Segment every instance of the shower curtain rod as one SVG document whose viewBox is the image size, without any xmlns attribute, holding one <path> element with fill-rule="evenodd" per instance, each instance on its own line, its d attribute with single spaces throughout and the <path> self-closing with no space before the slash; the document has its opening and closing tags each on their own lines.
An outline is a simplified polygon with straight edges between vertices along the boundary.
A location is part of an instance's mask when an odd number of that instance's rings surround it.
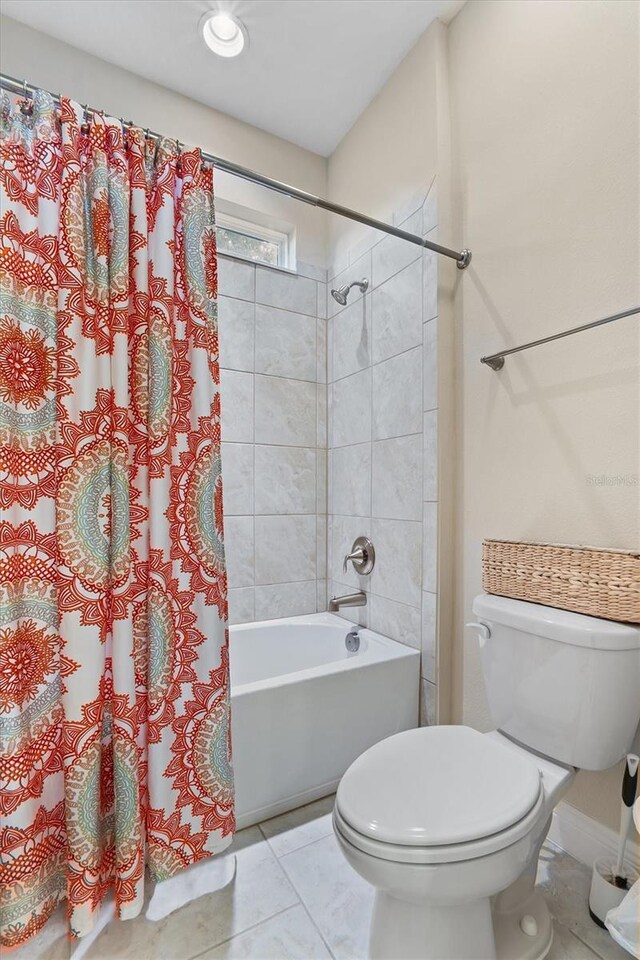
<svg viewBox="0 0 640 960">
<path fill-rule="evenodd" d="M 244 167 L 202 151 L 203 159 L 213 164 L 215 168 L 296 200 L 362 224 L 427 249 L 456 261 L 458 269 L 465 269 L 470 263 L 472 256 L 471 251 L 466 248 L 459 252 L 422 238 L 416 235 L 343 206 L 263 175 Z M 16 79 L 5 74 L 0 74 L 0 85 L 12 93 L 26 97 L 37 89 L 34 85 Z M 161 139 L 162 135 L 145 129 L 148 138 Z M 91 107 L 84 106 L 85 112 L 101 114 L 104 112 Z M 121 120 L 124 126 L 133 126 L 132 121 Z M 50 94 L 59 105 L 60 99 L 59 95 Z"/>
</svg>

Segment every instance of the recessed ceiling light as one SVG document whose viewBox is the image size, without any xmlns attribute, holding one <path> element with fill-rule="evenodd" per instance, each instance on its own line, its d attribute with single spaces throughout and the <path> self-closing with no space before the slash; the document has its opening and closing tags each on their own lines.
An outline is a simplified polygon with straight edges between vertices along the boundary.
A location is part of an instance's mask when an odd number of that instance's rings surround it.
<svg viewBox="0 0 640 960">
<path fill-rule="evenodd" d="M 232 14 L 221 10 L 216 10 L 205 15 L 201 22 L 201 29 L 204 40 L 210 50 L 223 57 L 234 57 L 239 55 L 248 43 L 248 35 L 245 27 L 239 19 Z"/>
</svg>

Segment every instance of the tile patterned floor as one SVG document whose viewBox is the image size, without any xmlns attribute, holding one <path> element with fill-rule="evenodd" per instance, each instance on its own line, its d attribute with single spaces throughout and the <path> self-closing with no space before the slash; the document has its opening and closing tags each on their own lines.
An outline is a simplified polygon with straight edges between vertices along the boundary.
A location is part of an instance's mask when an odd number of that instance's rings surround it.
<svg viewBox="0 0 640 960">
<path fill-rule="evenodd" d="M 12 960 L 218 960 L 361 960 L 365 957 L 372 892 L 368 885 L 348 867 L 331 832 L 331 797 L 240 832 L 231 850 L 219 859 L 206 878 L 210 889 L 215 888 L 216 876 L 227 885 L 199 897 L 155 923 L 142 916 L 133 921 L 109 923 L 91 943 L 84 941 L 73 950 L 66 938 L 64 913 L 60 909 L 37 938 L 12 955 Z M 543 848 L 538 877 L 554 915 L 555 937 L 549 960 L 630 960 L 628 955 L 591 921 L 586 908 L 591 871 L 550 843 Z"/>
</svg>

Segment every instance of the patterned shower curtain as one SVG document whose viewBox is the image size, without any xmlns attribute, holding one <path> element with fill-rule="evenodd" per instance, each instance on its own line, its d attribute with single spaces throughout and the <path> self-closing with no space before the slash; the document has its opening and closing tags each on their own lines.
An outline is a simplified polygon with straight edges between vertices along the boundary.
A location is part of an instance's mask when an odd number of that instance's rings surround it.
<svg viewBox="0 0 640 960">
<path fill-rule="evenodd" d="M 82 107 L 64 98 L 58 110 L 50 96 L 38 91 L 30 104 L 3 99 L 1 144 L 0 353 L 0 907 L 3 945 L 16 947 L 40 929 L 62 899 L 67 899 L 71 933 L 79 937 L 91 929 L 104 894 L 113 891 L 120 918 L 134 917 L 142 907 L 145 864 L 154 879 L 163 879 L 227 846 L 233 834 L 233 782 L 230 762 L 226 575 L 223 547 L 215 229 L 212 174 L 196 149 L 182 152 L 173 141 L 151 142 L 139 128 L 125 131 L 119 121 L 96 115 L 87 123 Z"/>
</svg>

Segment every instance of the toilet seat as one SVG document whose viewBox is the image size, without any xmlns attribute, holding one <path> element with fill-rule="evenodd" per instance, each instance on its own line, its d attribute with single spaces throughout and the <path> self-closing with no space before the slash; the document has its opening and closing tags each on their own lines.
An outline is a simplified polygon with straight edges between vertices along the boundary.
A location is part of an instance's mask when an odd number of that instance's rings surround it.
<svg viewBox="0 0 640 960">
<path fill-rule="evenodd" d="M 375 745 L 358 758 L 344 775 L 337 792 L 334 822 L 344 839 L 362 851 L 383 859 L 415 863 L 443 863 L 471 859 L 497 851 L 514 843 L 532 829 L 539 817 L 545 799 L 540 771 L 532 759 L 503 745 L 494 739 L 464 726 L 441 726 L 405 731 Z"/>
</svg>

